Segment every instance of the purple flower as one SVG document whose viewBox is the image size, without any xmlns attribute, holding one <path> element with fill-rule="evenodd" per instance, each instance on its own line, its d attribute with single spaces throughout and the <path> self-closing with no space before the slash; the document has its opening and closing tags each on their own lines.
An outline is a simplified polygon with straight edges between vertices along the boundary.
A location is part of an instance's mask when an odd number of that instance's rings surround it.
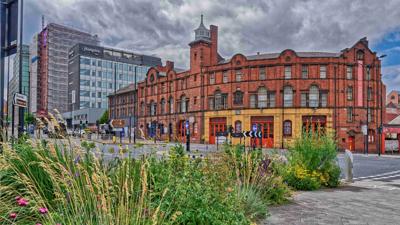
<svg viewBox="0 0 400 225">
<path fill-rule="evenodd" d="M 79 155 L 75 158 L 74 162 L 75 164 L 79 163 L 80 159 L 80 155 Z"/>
<path fill-rule="evenodd" d="M 19 198 L 17 201 L 18 205 L 24 207 L 22 206 L 27 206 L 28 204 L 28 200 L 27 200 L 23 198 Z"/>
<path fill-rule="evenodd" d="M 17 213 L 10 213 L 9 216 L 10 219 L 15 219 L 17 217 Z"/>
<path fill-rule="evenodd" d="M 42 214 L 47 214 L 48 213 L 48 209 L 43 207 L 41 208 L 39 208 L 39 212 Z"/>
</svg>

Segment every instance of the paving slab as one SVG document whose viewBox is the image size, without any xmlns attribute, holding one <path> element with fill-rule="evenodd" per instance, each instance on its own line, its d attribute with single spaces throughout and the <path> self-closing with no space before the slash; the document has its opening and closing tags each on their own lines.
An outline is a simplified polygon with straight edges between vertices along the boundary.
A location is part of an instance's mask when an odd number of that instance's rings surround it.
<svg viewBox="0 0 400 225">
<path fill-rule="evenodd" d="M 310 192 L 297 192 L 293 197 L 292 202 L 285 205 L 270 208 L 269 211 L 271 215 L 263 224 L 268 225 L 280 225 L 284 224 L 293 225 L 352 225 L 361 225 L 365 224 L 372 225 L 395 225 L 400 224 L 400 180 L 393 180 L 389 182 L 381 181 L 364 180 L 350 184 L 346 184 L 336 189 L 326 189 Z"/>
</svg>

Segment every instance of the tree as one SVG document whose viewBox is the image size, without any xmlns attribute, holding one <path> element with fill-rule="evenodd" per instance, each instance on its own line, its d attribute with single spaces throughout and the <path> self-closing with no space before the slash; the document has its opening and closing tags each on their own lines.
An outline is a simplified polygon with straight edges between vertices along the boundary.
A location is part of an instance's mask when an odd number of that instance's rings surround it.
<svg viewBox="0 0 400 225">
<path fill-rule="evenodd" d="M 100 116 L 99 123 L 102 124 L 107 123 L 109 119 L 109 115 L 108 110 L 105 110 L 101 117 Z"/>
<path fill-rule="evenodd" d="M 31 113 L 27 113 L 29 112 L 25 113 L 24 119 L 26 124 L 28 125 L 30 124 L 34 124 L 35 122 L 35 118 L 33 114 Z"/>
</svg>

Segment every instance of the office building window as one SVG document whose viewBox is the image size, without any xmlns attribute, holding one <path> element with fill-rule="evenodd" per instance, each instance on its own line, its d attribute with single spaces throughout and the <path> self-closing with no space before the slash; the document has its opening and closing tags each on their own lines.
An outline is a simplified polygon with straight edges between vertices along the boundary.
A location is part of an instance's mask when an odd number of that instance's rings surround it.
<svg viewBox="0 0 400 225">
<path fill-rule="evenodd" d="M 328 95 L 328 93 L 326 92 L 321 92 L 320 95 L 320 107 L 327 107 Z"/>
<path fill-rule="evenodd" d="M 239 121 L 235 121 L 235 132 L 238 132 L 236 133 L 241 132 L 242 132 L 242 122 L 238 120 Z"/>
</svg>

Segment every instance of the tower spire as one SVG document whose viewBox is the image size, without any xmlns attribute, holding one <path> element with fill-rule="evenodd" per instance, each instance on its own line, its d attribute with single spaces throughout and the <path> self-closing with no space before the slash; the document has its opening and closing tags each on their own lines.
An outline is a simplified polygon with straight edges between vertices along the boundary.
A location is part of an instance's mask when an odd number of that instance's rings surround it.
<svg viewBox="0 0 400 225">
<path fill-rule="evenodd" d="M 203 23 L 203 14 L 201 14 L 201 25 L 205 25 Z"/>
</svg>

